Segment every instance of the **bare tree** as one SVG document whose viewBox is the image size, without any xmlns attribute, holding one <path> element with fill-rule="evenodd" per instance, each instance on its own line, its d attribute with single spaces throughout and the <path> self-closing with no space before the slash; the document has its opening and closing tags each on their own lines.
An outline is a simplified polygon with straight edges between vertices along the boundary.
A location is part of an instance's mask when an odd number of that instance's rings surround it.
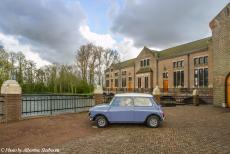
<svg viewBox="0 0 230 154">
<path fill-rule="evenodd" d="M 76 57 L 76 63 L 78 67 L 79 67 L 81 72 L 81 76 L 84 81 L 87 81 L 88 74 L 87 71 L 89 64 L 90 56 L 93 45 L 91 44 L 86 44 L 88 45 L 83 45 L 78 49 Z"/>
<path fill-rule="evenodd" d="M 112 64 L 115 64 L 120 62 L 120 54 L 116 51 L 118 50 L 106 49 L 104 55 L 104 57 L 105 69 L 109 68 Z"/>
</svg>

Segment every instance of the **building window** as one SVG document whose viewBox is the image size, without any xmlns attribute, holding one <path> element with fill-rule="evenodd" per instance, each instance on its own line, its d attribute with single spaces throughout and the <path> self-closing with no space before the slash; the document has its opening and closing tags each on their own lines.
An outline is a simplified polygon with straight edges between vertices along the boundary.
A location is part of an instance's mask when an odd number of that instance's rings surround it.
<svg viewBox="0 0 230 154">
<path fill-rule="evenodd" d="M 199 60 L 199 64 L 204 64 L 204 57 L 200 57 Z"/>
<path fill-rule="evenodd" d="M 109 87 L 109 80 L 106 80 L 106 87 Z"/>
<path fill-rule="evenodd" d="M 132 77 L 129 77 L 128 80 L 131 81 L 132 81 Z"/>
<path fill-rule="evenodd" d="M 141 88 L 141 78 L 138 78 L 138 88 Z"/>
<path fill-rule="evenodd" d="M 194 66 L 203 65 L 203 64 L 207 65 L 208 63 L 208 56 L 204 56 L 202 57 L 194 58 Z"/>
<path fill-rule="evenodd" d="M 111 69 L 111 72 L 113 72 L 113 69 Z"/>
<path fill-rule="evenodd" d="M 184 61 L 182 59 L 181 61 L 173 62 L 173 68 L 180 68 L 184 67 Z"/>
<path fill-rule="evenodd" d="M 143 61 L 140 61 L 140 66 L 143 67 Z"/>
<path fill-rule="evenodd" d="M 175 62 L 173 62 L 173 68 L 176 68 L 177 67 L 177 63 Z"/>
<path fill-rule="evenodd" d="M 163 79 L 168 79 L 168 72 L 164 72 L 163 75 Z"/>
<path fill-rule="evenodd" d="M 144 66 L 148 65 L 146 64 L 146 60 L 144 60 Z"/>
<path fill-rule="evenodd" d="M 181 76 L 180 75 L 180 71 L 177 71 L 177 73 L 176 79 L 177 85 L 176 83 L 177 87 L 180 86 Z"/>
<path fill-rule="evenodd" d="M 199 86 L 203 86 L 204 82 L 204 78 L 203 69 L 199 69 Z"/>
<path fill-rule="evenodd" d="M 141 67 L 145 67 L 150 65 L 150 59 L 145 59 L 140 61 L 140 65 Z"/>
<path fill-rule="evenodd" d="M 197 87 L 207 87 L 208 85 L 208 68 L 202 68 L 198 69 L 195 69 L 194 72 L 194 86 Z"/>
<path fill-rule="evenodd" d="M 113 79 L 111 79 L 111 87 L 113 87 Z"/>
<path fill-rule="evenodd" d="M 109 74 L 106 74 L 106 78 L 109 78 Z"/>
<path fill-rule="evenodd" d="M 195 67 L 197 65 L 199 65 L 199 59 L 197 58 L 194 59 L 194 63 Z"/>
<path fill-rule="evenodd" d="M 208 85 L 208 68 L 205 68 L 204 71 L 204 86 L 207 87 Z"/>
<path fill-rule="evenodd" d="M 150 64 L 150 59 L 147 59 L 147 66 L 151 65 Z"/>
<path fill-rule="evenodd" d="M 173 80 L 174 78 L 173 82 L 174 80 L 174 87 L 178 86 L 177 85 L 176 82 L 177 84 L 176 79 L 176 75 L 177 77 L 176 72 L 174 72 Z"/>
<path fill-rule="evenodd" d="M 184 87 L 184 71 L 183 70 L 181 71 L 174 71 L 174 87 L 180 87 L 178 86 Z"/>
<path fill-rule="evenodd" d="M 126 71 L 122 71 L 122 75 L 126 75 Z"/>
<path fill-rule="evenodd" d="M 181 86 L 184 87 L 184 71 L 181 71 Z"/>
<path fill-rule="evenodd" d="M 204 59 L 204 64 L 208 64 L 208 56 L 205 56 Z"/>
<path fill-rule="evenodd" d="M 195 69 L 194 72 L 194 86 L 197 87 L 198 87 L 198 69 Z"/>
<path fill-rule="evenodd" d="M 116 76 L 118 76 L 118 73 L 113 74 Z"/>
<path fill-rule="evenodd" d="M 177 63 L 177 67 L 181 67 L 180 64 L 181 64 L 179 60 Z"/>
<path fill-rule="evenodd" d="M 145 77 L 145 88 L 148 88 L 148 77 Z"/>
<path fill-rule="evenodd" d="M 122 78 L 122 87 L 126 87 L 126 78 Z"/>
<path fill-rule="evenodd" d="M 118 86 L 119 84 L 119 83 L 118 79 L 115 79 L 115 87 L 120 87 Z"/>
</svg>

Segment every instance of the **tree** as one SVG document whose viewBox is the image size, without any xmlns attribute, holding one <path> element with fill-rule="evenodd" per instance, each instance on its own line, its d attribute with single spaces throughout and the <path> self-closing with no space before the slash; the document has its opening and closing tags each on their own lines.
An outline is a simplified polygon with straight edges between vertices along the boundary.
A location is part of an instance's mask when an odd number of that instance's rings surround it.
<svg viewBox="0 0 230 154">
<path fill-rule="evenodd" d="M 88 45 L 84 45 L 79 48 L 77 52 L 76 59 L 77 66 L 80 68 L 81 72 L 81 76 L 83 80 L 87 82 L 87 79 L 88 75 L 87 71 L 89 64 L 90 57 L 91 51 L 93 47 L 92 44 L 86 44 Z"/>
<path fill-rule="evenodd" d="M 115 64 L 120 62 L 120 56 L 118 52 L 116 51 L 118 50 L 106 49 L 104 55 L 105 69 L 109 68 L 112 64 Z"/>
<path fill-rule="evenodd" d="M 8 58 L 9 56 L 7 52 L 4 52 L 6 51 L 2 48 L 0 48 L 0 86 L 5 80 L 9 79 L 9 74 L 11 66 L 9 62 L 8 63 Z"/>
<path fill-rule="evenodd" d="M 93 44 L 82 45 L 77 51 L 76 58 L 76 63 L 81 73 L 81 76 L 83 80 L 88 82 L 88 84 L 93 84 L 97 83 L 95 82 L 96 80 L 99 85 L 102 85 L 103 82 L 104 70 L 108 68 L 113 64 L 117 63 L 120 61 L 120 57 L 119 53 L 115 50 L 109 49 L 103 49 L 102 47 L 93 45 Z"/>
<path fill-rule="evenodd" d="M 19 84 L 23 84 L 23 73 L 25 69 L 25 64 L 26 66 L 25 61 L 26 63 L 25 58 L 25 57 L 23 53 L 22 52 L 18 52 L 20 53 L 17 53 L 16 58 L 18 62 L 17 78 L 17 82 L 18 80 Z"/>
</svg>

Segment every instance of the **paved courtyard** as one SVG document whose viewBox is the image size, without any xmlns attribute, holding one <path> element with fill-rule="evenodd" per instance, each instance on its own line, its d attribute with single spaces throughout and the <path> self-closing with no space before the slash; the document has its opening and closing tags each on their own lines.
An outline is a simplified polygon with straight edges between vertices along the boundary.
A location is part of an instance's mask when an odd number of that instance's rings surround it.
<svg viewBox="0 0 230 154">
<path fill-rule="evenodd" d="M 93 135 L 78 139 L 72 142 L 66 143 L 63 147 L 61 151 L 67 153 L 118 153 L 116 154 L 125 153 L 195 153 L 223 153 L 230 154 L 230 110 L 218 108 L 211 106 L 204 105 L 199 107 L 191 106 L 181 106 L 166 108 L 164 109 L 167 117 L 166 121 L 161 128 L 154 129 L 148 128 L 142 125 L 131 125 L 119 124 L 113 125 L 101 132 Z"/>
<path fill-rule="evenodd" d="M 69 114 L 50 117 L 46 117 L 31 119 L 7 124 L 0 124 L 0 148 L 8 147 L 9 148 L 59 148 L 62 153 L 128 153 L 210 153 L 230 153 L 230 109 L 217 108 L 210 105 L 203 105 L 198 107 L 192 106 L 181 106 L 164 108 L 167 118 L 162 127 L 155 129 L 148 128 L 143 125 L 129 124 L 115 124 L 103 129 L 96 128 L 94 123 L 88 121 L 87 113 Z"/>
</svg>

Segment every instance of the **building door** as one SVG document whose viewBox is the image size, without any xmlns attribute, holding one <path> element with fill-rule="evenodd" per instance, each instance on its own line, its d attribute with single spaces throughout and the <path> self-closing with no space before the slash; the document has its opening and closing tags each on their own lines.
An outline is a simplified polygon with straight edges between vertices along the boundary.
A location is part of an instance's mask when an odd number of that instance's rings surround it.
<svg viewBox="0 0 230 154">
<path fill-rule="evenodd" d="M 226 89 L 227 87 L 227 104 L 229 108 L 230 106 L 230 74 L 227 79 L 226 87 L 227 85 Z"/>
<path fill-rule="evenodd" d="M 128 91 L 131 92 L 132 90 L 133 85 L 132 84 L 132 77 L 129 77 L 128 80 Z"/>
<path fill-rule="evenodd" d="M 163 80 L 163 92 L 168 92 L 168 80 Z"/>
<path fill-rule="evenodd" d="M 128 91 L 131 92 L 132 90 L 132 82 L 130 81 L 128 81 Z"/>
</svg>

